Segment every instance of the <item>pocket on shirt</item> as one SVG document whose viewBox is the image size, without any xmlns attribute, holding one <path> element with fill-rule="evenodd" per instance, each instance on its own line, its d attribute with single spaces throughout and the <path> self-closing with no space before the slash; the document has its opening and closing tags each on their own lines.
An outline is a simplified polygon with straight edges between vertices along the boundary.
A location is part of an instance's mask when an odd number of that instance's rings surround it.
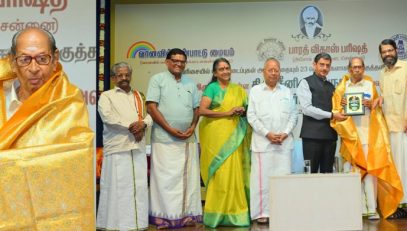
<svg viewBox="0 0 407 231">
<path fill-rule="evenodd" d="M 183 90 L 185 91 L 180 91 L 180 96 L 179 98 L 180 100 L 186 108 L 190 109 L 193 108 L 193 97 L 191 92 L 187 90 Z"/>
<path fill-rule="evenodd" d="M 401 89 L 405 86 L 402 86 L 399 80 L 400 79 L 396 79 L 395 81 L 395 85 L 394 92 L 397 94 L 401 94 L 403 89 Z"/>
</svg>

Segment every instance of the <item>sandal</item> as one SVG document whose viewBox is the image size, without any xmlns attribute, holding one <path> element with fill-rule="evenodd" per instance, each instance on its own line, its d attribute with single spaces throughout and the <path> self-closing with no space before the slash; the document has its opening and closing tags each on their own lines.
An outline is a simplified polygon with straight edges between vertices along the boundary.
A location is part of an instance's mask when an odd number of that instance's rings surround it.
<svg viewBox="0 0 407 231">
<path fill-rule="evenodd" d="M 261 218 L 258 218 L 257 221 L 258 224 L 268 224 L 269 223 L 269 219 L 265 217 Z"/>
</svg>

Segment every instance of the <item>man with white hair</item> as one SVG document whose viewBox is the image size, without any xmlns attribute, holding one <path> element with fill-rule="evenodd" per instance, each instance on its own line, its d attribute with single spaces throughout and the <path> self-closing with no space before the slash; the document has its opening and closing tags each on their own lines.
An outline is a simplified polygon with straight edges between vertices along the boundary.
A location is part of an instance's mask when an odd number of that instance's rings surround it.
<svg viewBox="0 0 407 231">
<path fill-rule="evenodd" d="M 291 156 L 294 146 L 294 140 L 292 132 L 297 123 L 298 112 L 290 89 L 280 84 L 280 64 L 278 60 L 274 58 L 270 58 L 265 61 L 263 72 L 264 83 L 253 87 L 250 94 L 247 115 L 248 121 L 253 129 L 251 148 L 252 152 L 251 159 L 250 188 L 250 211 L 252 220 L 256 219 L 259 224 L 267 223 L 269 221 L 270 211 L 268 203 L 269 199 L 269 183 L 266 179 L 270 176 L 291 174 Z"/>
<path fill-rule="evenodd" d="M 146 128 L 152 126 L 153 121 L 149 114 L 146 113 L 145 98 L 142 93 L 132 88 L 130 84 L 132 76 L 132 69 L 129 63 L 120 62 L 113 65 L 111 69 L 111 78 L 116 87 L 102 93 L 99 100 L 98 107 L 99 114 L 103 122 L 103 128 L 104 156 L 100 184 L 100 195 L 97 219 L 97 228 L 105 230 L 143 230 L 148 229 L 148 199 L 147 166 L 145 136 Z"/>
<path fill-rule="evenodd" d="M 345 95 L 351 93 L 363 93 L 362 107 L 366 107 L 364 115 L 349 116 L 343 121 L 331 120 L 331 125 L 337 132 L 341 139 L 341 145 L 340 152 L 342 156 L 346 161 L 344 168 L 345 172 L 352 171 L 360 172 L 362 179 L 361 189 L 362 195 L 362 214 L 369 219 L 380 219 L 377 209 L 379 206 L 382 217 L 386 218 L 393 214 L 403 196 L 403 191 L 398 173 L 391 155 L 388 132 L 382 111 L 372 109 L 372 102 L 379 97 L 373 79 L 365 74 L 365 65 L 363 59 L 359 57 L 354 57 L 349 62 L 348 69 L 349 73 L 344 76 L 336 88 L 332 99 L 333 105 L 332 112 L 342 112 L 347 103 L 345 99 Z"/>
</svg>

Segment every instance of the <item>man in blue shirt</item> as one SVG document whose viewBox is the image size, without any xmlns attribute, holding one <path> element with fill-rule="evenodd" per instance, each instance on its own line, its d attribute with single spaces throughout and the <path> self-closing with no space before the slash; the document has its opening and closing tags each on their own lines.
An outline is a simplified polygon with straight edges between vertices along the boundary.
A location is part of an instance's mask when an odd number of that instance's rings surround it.
<svg viewBox="0 0 407 231">
<path fill-rule="evenodd" d="M 147 93 L 147 109 L 154 122 L 151 140 L 152 147 L 151 162 L 150 191 L 150 223 L 155 225 L 159 228 L 177 228 L 194 224 L 202 221 L 202 210 L 200 192 L 199 157 L 194 132 L 198 119 L 199 96 L 195 82 L 190 78 L 182 74 L 185 68 L 187 60 L 185 52 L 176 48 L 169 51 L 165 61 L 168 71 L 156 74 L 150 80 Z"/>
</svg>

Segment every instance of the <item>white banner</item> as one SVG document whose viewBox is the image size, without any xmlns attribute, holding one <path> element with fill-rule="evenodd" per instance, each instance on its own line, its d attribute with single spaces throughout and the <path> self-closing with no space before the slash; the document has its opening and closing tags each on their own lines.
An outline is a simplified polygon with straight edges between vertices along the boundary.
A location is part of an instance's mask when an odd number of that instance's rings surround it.
<svg viewBox="0 0 407 231">
<path fill-rule="evenodd" d="M 379 55 L 378 46 L 384 38 L 394 38 L 399 46 L 399 57 L 403 59 L 407 58 L 407 28 L 404 24 L 407 20 L 407 1 L 401 0 L 382 1 L 378 0 L 360 1 L 292 1 L 260 3 L 216 3 L 194 4 L 116 4 L 115 20 L 114 57 L 113 62 L 124 61 L 128 62 L 134 67 L 132 85 L 145 92 L 151 75 L 167 69 L 163 62 L 169 49 L 177 47 L 185 50 L 188 56 L 188 62 L 185 73 L 195 80 L 201 91 L 211 78 L 212 62 L 219 57 L 224 57 L 230 60 L 233 71 L 232 81 L 240 84 L 249 91 L 251 87 L 263 81 L 262 70 L 264 60 L 269 57 L 277 57 L 281 63 L 281 83 L 289 87 L 295 93 L 301 79 L 312 74 L 312 63 L 316 54 L 322 52 L 330 53 L 333 59 L 331 71 L 327 78 L 334 84 L 338 84 L 346 72 L 349 59 L 356 56 L 365 58 L 366 74 L 370 75 L 377 81 L 382 62 Z M 310 27 L 304 28 L 305 22 L 310 22 Z"/>
</svg>

